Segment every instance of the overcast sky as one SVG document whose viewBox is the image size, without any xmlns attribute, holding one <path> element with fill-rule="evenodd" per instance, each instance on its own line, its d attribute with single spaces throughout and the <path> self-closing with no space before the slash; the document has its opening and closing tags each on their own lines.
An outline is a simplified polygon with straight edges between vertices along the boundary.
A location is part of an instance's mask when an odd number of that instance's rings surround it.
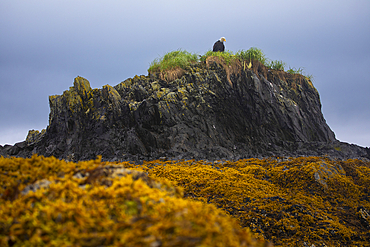
<svg viewBox="0 0 370 247">
<path fill-rule="evenodd" d="M 29 129 L 41 130 L 47 127 L 49 115 L 48 95 L 61 94 L 71 86 L 76 75 L 89 79 L 92 88 L 99 88 L 107 84 L 114 86 L 128 78 L 138 75 L 147 75 L 147 69 L 153 60 L 173 50 L 182 49 L 192 53 L 203 54 L 212 48 L 214 42 L 222 36 L 226 37 L 226 49 L 235 52 L 255 47 L 261 49 L 270 60 L 281 60 L 291 67 L 304 69 L 304 73 L 313 75 L 313 83 L 319 92 L 324 116 L 328 124 L 335 133 L 338 140 L 363 146 L 370 146 L 370 47 L 370 0 L 279 1 L 273 0 L 246 1 L 218 0 L 155 1 L 93 0 L 0 0 L 0 145 L 11 144 L 25 140 Z"/>
</svg>

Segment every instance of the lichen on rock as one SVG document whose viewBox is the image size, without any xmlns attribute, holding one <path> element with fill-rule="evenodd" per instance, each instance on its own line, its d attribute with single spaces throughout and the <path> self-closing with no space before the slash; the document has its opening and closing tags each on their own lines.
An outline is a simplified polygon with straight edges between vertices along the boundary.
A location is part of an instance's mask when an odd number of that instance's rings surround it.
<svg viewBox="0 0 370 247">
<path fill-rule="evenodd" d="M 46 133 L 46 129 L 43 129 L 41 132 L 37 130 L 31 130 L 29 131 L 25 141 L 29 144 L 30 144 L 41 141 L 41 140 L 45 134 Z"/>
<path fill-rule="evenodd" d="M 88 93 L 92 90 L 90 85 L 89 81 L 82 77 L 79 76 L 74 79 L 74 88 L 78 95 L 84 99 L 85 99 L 88 97 Z"/>
</svg>

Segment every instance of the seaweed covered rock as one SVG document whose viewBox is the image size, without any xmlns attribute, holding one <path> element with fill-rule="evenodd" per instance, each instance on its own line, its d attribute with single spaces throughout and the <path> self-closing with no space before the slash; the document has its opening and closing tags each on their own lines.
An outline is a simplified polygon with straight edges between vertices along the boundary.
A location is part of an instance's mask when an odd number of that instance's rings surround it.
<svg viewBox="0 0 370 247">
<path fill-rule="evenodd" d="M 151 178 L 167 178 L 183 188 L 186 197 L 212 204 L 224 210 L 237 219 L 241 226 L 249 228 L 255 233 L 272 242 L 277 246 L 368 246 L 370 241 L 370 162 L 355 160 L 338 161 L 322 157 L 302 157 L 285 159 L 278 158 L 260 159 L 246 159 L 235 161 L 198 161 L 194 160 L 182 161 L 150 161 L 134 167 L 148 173 Z"/>
<path fill-rule="evenodd" d="M 127 162 L 118 164 L 102 162 L 98 159 L 89 161 L 76 163 L 62 161 L 52 157 L 34 156 L 30 159 L 16 158 L 0 158 L 0 246 L 7 246 L 269 246 L 266 242 L 254 238 L 249 230 L 240 228 L 235 220 L 226 215 L 223 211 L 213 206 L 183 198 L 183 190 L 173 186 L 167 179 L 155 179 L 148 177 L 145 173 L 125 168 L 133 165 Z"/>
<path fill-rule="evenodd" d="M 31 159 L 15 158 L 0 158 L 0 246 L 40 245 L 49 243 L 85 246 L 117 245 L 142 246 L 265 246 L 269 240 L 277 246 L 367 246 L 370 240 L 370 162 L 358 160 L 331 160 L 325 157 L 250 159 L 231 161 L 220 160 L 211 162 L 202 160 L 172 161 L 155 160 L 136 164 L 132 162 L 103 162 L 99 159 L 75 163 L 35 155 Z"/>
<path fill-rule="evenodd" d="M 2 149 L 2 154 L 29 157 L 34 153 L 77 161 L 94 159 L 101 154 L 104 160 L 149 160 L 165 157 L 175 159 L 235 159 L 253 157 L 327 155 L 340 158 L 370 158 L 370 150 L 337 141 L 322 115 L 319 94 L 309 79 L 299 74 L 291 74 L 267 68 L 256 61 L 250 70 L 237 61 L 229 64 L 222 60 L 211 57 L 204 62 L 196 63 L 182 69 L 182 73 L 172 73 L 170 77 L 155 73 L 145 76 L 135 76 L 113 87 L 108 85 L 100 89 L 91 89 L 89 82 L 81 77 L 75 78 L 73 86 L 62 94 L 49 97 L 50 106 L 49 125 L 44 133 L 30 136 L 26 142 Z"/>
</svg>

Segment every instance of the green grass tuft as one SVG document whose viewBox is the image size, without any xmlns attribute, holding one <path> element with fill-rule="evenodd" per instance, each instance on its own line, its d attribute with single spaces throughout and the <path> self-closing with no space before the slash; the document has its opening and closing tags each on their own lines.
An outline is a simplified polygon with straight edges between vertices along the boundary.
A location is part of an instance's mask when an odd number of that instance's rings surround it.
<svg viewBox="0 0 370 247">
<path fill-rule="evenodd" d="M 302 75 L 311 81 L 313 78 L 313 76 L 311 75 L 307 75 L 304 73 L 303 72 L 304 69 L 302 68 L 297 68 L 299 69 L 293 68 L 289 68 L 289 70 L 287 70 L 287 73 L 292 74 L 300 74 Z"/>
<path fill-rule="evenodd" d="M 303 70 L 303 68 L 297 68 L 299 69 L 293 68 L 290 67 L 288 71 L 287 69 L 287 73 L 292 74 L 302 74 Z"/>
<path fill-rule="evenodd" d="M 255 47 L 252 47 L 246 51 L 242 50 L 237 52 L 236 55 L 239 59 L 248 61 L 253 60 L 251 61 L 256 60 L 267 66 L 267 59 L 265 55 L 262 51 L 262 50 Z"/>
<path fill-rule="evenodd" d="M 237 59 L 244 61 L 258 61 L 267 67 L 271 69 L 284 71 L 287 64 L 280 60 L 271 61 L 266 57 L 262 50 L 252 46 L 249 50 L 240 50 L 234 55 L 232 51 L 218 52 L 214 52 L 210 50 L 201 56 L 197 54 L 188 52 L 180 49 L 180 50 L 173 51 L 166 54 L 163 57 L 155 59 L 150 65 L 148 72 L 161 72 L 166 71 L 177 68 L 181 68 L 184 69 L 191 64 L 197 63 L 200 59 L 201 62 L 205 62 L 208 57 L 214 56 L 218 57 L 224 61 L 228 65 L 233 61 Z M 314 79 L 312 75 L 307 75 L 303 73 L 303 68 L 290 68 L 285 72 L 292 74 L 301 74 L 310 80 Z"/>
<path fill-rule="evenodd" d="M 276 61 L 271 61 L 269 65 L 266 67 L 268 67 L 275 70 L 280 70 L 284 71 L 284 69 L 286 65 L 287 64 L 282 61 L 274 60 Z"/>
<path fill-rule="evenodd" d="M 223 59 L 226 63 L 226 64 L 230 64 L 231 61 L 235 59 L 236 59 L 236 57 L 231 51 L 219 52 L 214 52 L 210 50 L 205 53 L 200 59 L 202 62 L 206 61 L 207 58 L 211 56 L 215 56 Z"/>
<path fill-rule="evenodd" d="M 198 55 L 181 50 L 176 50 L 178 51 L 173 51 L 166 54 L 163 57 L 159 59 L 155 59 L 150 65 L 148 72 L 159 72 L 167 70 L 174 68 L 181 68 L 183 69 L 190 64 L 198 62 Z"/>
</svg>

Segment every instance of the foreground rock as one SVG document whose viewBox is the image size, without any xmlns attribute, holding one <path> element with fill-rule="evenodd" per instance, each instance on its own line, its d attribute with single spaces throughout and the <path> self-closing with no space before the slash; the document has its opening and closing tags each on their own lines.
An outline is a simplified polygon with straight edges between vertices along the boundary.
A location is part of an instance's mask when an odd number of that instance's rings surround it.
<svg viewBox="0 0 370 247">
<path fill-rule="evenodd" d="M 132 162 L 102 162 L 98 159 L 75 163 L 53 158 L 34 155 L 31 159 L 0 157 L 0 246 L 41 246 L 45 245 L 96 246 L 268 246 L 267 241 L 279 246 L 368 246 L 370 241 L 370 161 L 353 160 L 339 161 L 323 157 L 278 158 L 258 159 L 253 158 L 234 161 L 211 161 L 195 160 L 165 161 L 159 160 L 145 161 L 140 164 Z"/>
<path fill-rule="evenodd" d="M 327 155 L 336 158 L 369 158 L 370 150 L 337 141 L 333 132 L 326 123 L 321 111 L 321 106 L 318 92 L 307 78 L 300 75 L 292 75 L 281 71 L 269 70 L 258 62 L 254 63 L 252 70 L 245 69 L 239 62 L 228 64 L 211 57 L 204 63 L 195 64 L 180 72 L 176 71 L 169 82 L 163 74 L 144 76 L 136 76 L 115 86 L 106 85 L 101 89 L 92 89 L 88 81 L 81 77 L 75 78 L 73 86 L 62 94 L 49 97 L 50 106 L 49 125 L 45 132 L 30 131 L 26 141 L 12 146 L 1 147 L 1 155 L 29 157 L 34 153 L 71 160 L 88 160 L 100 155 L 106 160 L 150 160 L 163 157 L 170 159 L 237 159 L 246 157 Z"/>
<path fill-rule="evenodd" d="M 183 188 L 186 197 L 202 201 L 209 204 L 213 204 L 226 211 L 239 221 L 240 225 L 250 229 L 256 234 L 272 242 L 277 246 L 369 246 L 370 238 L 370 199 L 369 195 L 370 181 L 370 162 L 355 160 L 338 161 L 323 157 L 281 158 L 257 159 L 253 158 L 234 161 L 214 161 L 216 162 L 190 160 L 186 161 L 149 161 L 139 165 L 133 165 L 133 168 L 144 170 L 153 178 L 159 177 L 169 179 Z"/>
<path fill-rule="evenodd" d="M 249 229 L 241 229 L 235 220 L 213 205 L 209 205 L 183 198 L 182 190 L 175 187 L 166 180 L 149 178 L 145 173 L 125 168 L 125 164 L 114 164 L 106 163 L 95 160 L 75 163 L 59 160 L 53 157 L 47 158 L 35 155 L 30 159 L 17 158 L 13 159 L 0 158 L 0 246 L 140 246 L 237 246 L 271 246 L 265 241 L 255 239 Z"/>
</svg>

